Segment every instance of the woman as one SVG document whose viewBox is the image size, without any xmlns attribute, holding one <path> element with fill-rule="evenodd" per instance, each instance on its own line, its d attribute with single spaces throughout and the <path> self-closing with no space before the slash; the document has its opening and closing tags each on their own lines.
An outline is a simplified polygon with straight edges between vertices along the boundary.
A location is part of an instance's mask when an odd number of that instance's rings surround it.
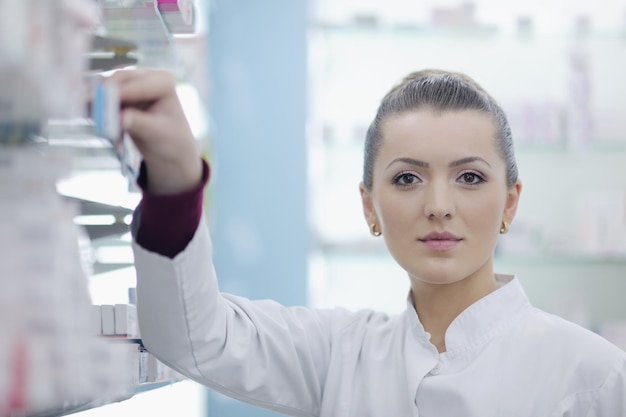
<svg viewBox="0 0 626 417">
<path fill-rule="evenodd" d="M 138 311 L 144 343 L 161 361 L 200 383 L 244 401 L 294 416 L 626 416 L 626 354 L 595 334 L 532 307 L 516 277 L 493 274 L 493 254 L 499 233 L 505 233 L 513 220 L 521 192 L 508 123 L 500 107 L 480 86 L 464 75 L 440 71 L 422 71 L 410 75 L 385 96 L 366 136 L 363 182 L 360 187 L 365 217 L 373 236 L 382 236 L 395 260 L 407 271 L 411 285 L 405 313 L 394 317 L 372 311 L 320 310 L 283 306 L 270 301 L 257 302 L 220 292 L 210 255 L 211 245 L 201 208 L 202 190 L 208 179 L 208 165 L 201 162 L 176 96 L 172 77 L 164 72 L 122 72 L 115 75 L 126 107 L 122 121 L 143 154 L 145 164 L 139 181 L 145 193 L 135 220 L 135 254 L 138 277 Z"/>
</svg>

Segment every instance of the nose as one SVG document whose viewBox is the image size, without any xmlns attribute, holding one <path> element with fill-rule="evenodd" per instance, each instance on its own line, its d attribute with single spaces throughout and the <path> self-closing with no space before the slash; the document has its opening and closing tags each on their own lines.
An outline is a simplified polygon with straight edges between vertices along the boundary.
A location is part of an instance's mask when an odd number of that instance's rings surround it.
<svg viewBox="0 0 626 417">
<path fill-rule="evenodd" d="M 439 181 L 437 182 L 431 182 L 425 191 L 424 214 L 430 219 L 442 219 L 451 218 L 455 215 L 456 211 L 451 188 L 445 181 Z"/>
</svg>

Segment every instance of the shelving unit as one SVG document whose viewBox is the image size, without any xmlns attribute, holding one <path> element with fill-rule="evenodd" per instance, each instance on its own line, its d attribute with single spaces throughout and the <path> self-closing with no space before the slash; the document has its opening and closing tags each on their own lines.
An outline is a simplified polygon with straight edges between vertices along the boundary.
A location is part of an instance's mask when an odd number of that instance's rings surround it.
<svg viewBox="0 0 626 417">
<path fill-rule="evenodd" d="M 139 359 L 128 360 L 128 349 L 103 337 L 94 337 L 88 327 L 89 283 L 78 263 L 88 264 L 96 274 L 132 264 L 102 264 L 90 257 L 103 245 L 122 247 L 130 252 L 130 242 L 119 238 L 128 232 L 130 215 L 140 196 L 121 175 L 119 163 L 109 143 L 95 134 L 94 125 L 78 108 L 50 112 L 47 99 L 59 85 L 45 86 L 46 80 L 40 78 L 33 84 L 29 66 L 48 64 L 47 71 L 55 81 L 62 71 L 82 69 L 84 79 L 93 76 L 84 60 L 97 61 L 96 71 L 118 68 L 128 65 L 169 68 L 184 77 L 174 43 L 175 33 L 195 34 L 194 24 L 187 24 L 190 15 L 182 15 L 177 5 L 193 7 L 193 0 L 163 4 L 155 0 L 130 1 L 100 0 L 96 3 L 101 9 L 101 26 L 96 29 L 100 37 L 84 55 L 69 55 L 61 41 L 63 34 L 52 33 L 50 46 L 46 41 L 22 51 L 0 43 L 0 53 L 5 53 L 0 64 L 0 75 L 7 77 L 19 73 L 21 64 L 24 77 L 16 77 L 17 91 L 5 81 L 0 89 L 0 208 L 2 214 L 0 247 L 6 254 L 0 262 L 0 283 L 3 287 L 0 321 L 7 330 L 0 346 L 0 416 L 50 417 L 71 414 L 131 398 L 137 394 L 171 385 L 184 378 L 173 370 L 151 382 L 131 383 L 140 379 Z M 29 17 L 49 26 L 35 28 L 45 33 L 58 23 L 59 30 L 76 30 L 73 53 L 82 49 L 82 33 L 93 32 L 94 2 L 84 2 L 84 9 L 67 9 L 58 1 L 25 0 L 24 9 L 3 10 L 7 3 L 0 0 L 0 15 L 16 14 L 12 42 L 21 42 L 20 36 L 30 30 Z M 108 196 L 100 189 L 100 199 L 71 191 L 72 180 L 95 173 L 107 173 L 120 187 Z M 107 224 L 83 224 L 84 237 L 73 232 L 72 221 L 80 224 L 82 217 L 112 218 Z M 21 193 L 9 182 L 24 175 L 24 186 L 32 188 Z M 30 94 L 45 105 L 28 108 L 28 101 L 21 98 Z M 38 290 L 37 279 L 45 280 L 47 285 Z M 102 40 L 112 39 L 112 48 Z M 107 370 L 97 370 L 98 364 Z M 61 87 L 64 78 L 58 77 Z"/>
</svg>

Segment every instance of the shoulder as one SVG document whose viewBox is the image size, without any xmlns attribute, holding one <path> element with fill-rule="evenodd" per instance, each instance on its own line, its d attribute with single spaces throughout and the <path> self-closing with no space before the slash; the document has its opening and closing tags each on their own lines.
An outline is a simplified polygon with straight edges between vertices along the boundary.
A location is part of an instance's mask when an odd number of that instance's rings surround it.
<svg viewBox="0 0 626 417">
<path fill-rule="evenodd" d="M 535 331 L 549 342 L 561 347 L 572 346 L 578 346 L 578 350 L 591 353 L 603 353 L 623 356 L 626 354 L 614 345 L 596 333 L 577 324 L 558 316 L 533 307 L 529 312 L 527 325 L 529 331 Z"/>
<path fill-rule="evenodd" d="M 529 338 L 528 348 L 537 350 L 541 355 L 557 364 L 562 364 L 563 372 L 570 373 L 578 379 L 588 381 L 593 385 L 600 386 L 610 373 L 618 369 L 623 372 L 624 364 L 626 360 L 626 353 L 599 335 L 579 325 L 554 315 L 532 307 L 519 329 Z"/>
<path fill-rule="evenodd" d="M 546 367 L 550 372 L 559 376 L 552 381 L 557 384 L 557 379 L 565 391 L 553 415 L 568 415 L 575 410 L 585 410 L 586 416 L 624 416 L 626 412 L 626 352 L 590 330 L 561 318 L 541 311 L 535 311 L 536 321 L 545 325 L 545 336 L 546 343 L 542 347 L 548 354 L 554 366 Z"/>
</svg>

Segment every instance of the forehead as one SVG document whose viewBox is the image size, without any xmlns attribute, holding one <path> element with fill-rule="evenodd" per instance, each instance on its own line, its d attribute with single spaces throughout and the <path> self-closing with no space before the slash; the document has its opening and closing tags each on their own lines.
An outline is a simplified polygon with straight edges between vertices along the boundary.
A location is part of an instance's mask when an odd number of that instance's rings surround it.
<svg viewBox="0 0 626 417">
<path fill-rule="evenodd" d="M 381 159 L 392 158 L 399 156 L 419 156 L 421 160 L 429 157 L 436 158 L 448 158 L 453 159 L 472 155 L 490 159 L 497 156 L 495 124 L 489 114 L 473 110 L 446 111 L 436 112 L 430 109 L 420 109 L 390 116 L 383 124 L 381 129 L 382 141 L 379 155 Z"/>
</svg>

